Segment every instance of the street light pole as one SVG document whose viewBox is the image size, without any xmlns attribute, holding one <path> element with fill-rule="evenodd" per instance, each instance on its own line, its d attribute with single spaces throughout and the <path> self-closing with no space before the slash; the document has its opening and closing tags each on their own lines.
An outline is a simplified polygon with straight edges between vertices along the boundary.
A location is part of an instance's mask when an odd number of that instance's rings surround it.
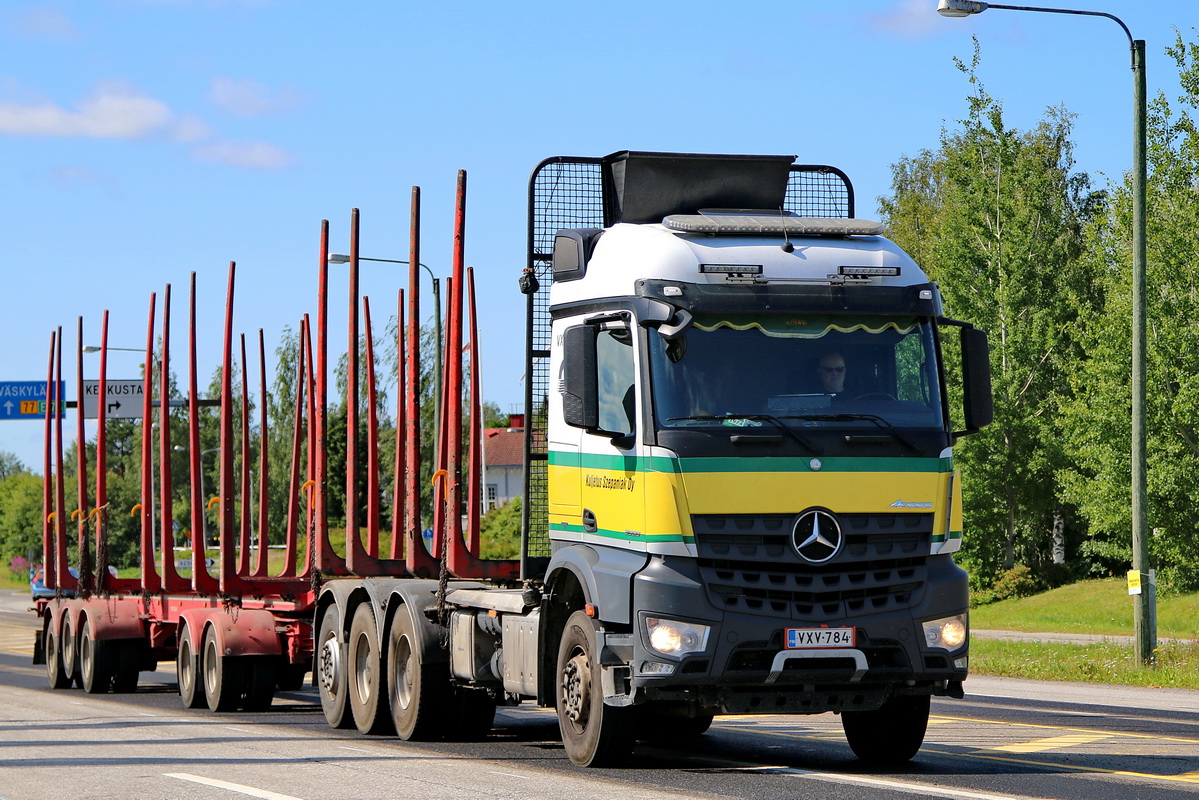
<svg viewBox="0 0 1199 800">
<path fill-rule="evenodd" d="M 1147 114 L 1145 40 L 1134 40 L 1126 24 L 1114 15 L 1103 12 L 1000 4 L 968 0 L 939 0 L 937 11 L 945 17 L 963 17 L 981 13 L 991 8 L 996 9 L 1104 17 L 1116 22 L 1129 39 L 1134 83 L 1132 191 L 1133 197 L 1132 254 L 1132 346 L 1131 373 L 1132 395 L 1131 431 L 1131 462 L 1132 564 L 1134 572 L 1140 576 L 1141 591 L 1134 604 L 1136 652 L 1138 661 L 1143 664 L 1153 663 L 1156 646 L 1156 615 L 1155 586 L 1149 556 L 1149 534 L 1147 504 L 1147 407 L 1146 403 L 1147 357 L 1146 283 L 1147 263 L 1146 228 L 1147 139 L 1146 122 Z"/>
<path fill-rule="evenodd" d="M 434 402 L 434 420 L 440 419 L 441 406 L 442 340 L 441 308 L 440 293 L 440 282 L 427 265 L 421 263 L 417 265 L 426 270 L 431 277 L 434 308 L 435 348 L 434 388 L 433 392 Z M 343 264 L 350 262 L 350 256 L 343 254 L 329 254 L 328 259 L 329 263 Z M 359 256 L 359 261 L 368 261 L 398 264 L 411 264 L 406 260 L 399 260 L 370 258 Z M 435 461 L 437 444 L 435 436 L 434 445 Z M 419 325 L 419 320 L 414 320 L 415 324 Z"/>
</svg>

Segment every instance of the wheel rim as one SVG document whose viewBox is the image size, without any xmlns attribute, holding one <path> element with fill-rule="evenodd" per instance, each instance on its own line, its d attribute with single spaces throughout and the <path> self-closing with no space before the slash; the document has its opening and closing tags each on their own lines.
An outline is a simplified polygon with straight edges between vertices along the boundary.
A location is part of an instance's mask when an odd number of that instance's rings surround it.
<svg viewBox="0 0 1199 800">
<path fill-rule="evenodd" d="M 85 683 L 90 683 L 93 677 L 94 663 L 94 644 L 91 639 L 89 628 L 85 625 L 82 630 L 79 650 L 79 654 L 81 661 L 80 667 Z"/>
<path fill-rule="evenodd" d="M 414 689 L 414 682 L 413 665 L 411 664 L 413 651 L 408 637 L 404 634 L 396 642 L 394 675 L 395 673 L 395 692 L 396 698 L 403 708 L 408 708 L 412 701 Z"/>
<path fill-rule="evenodd" d="M 372 688 L 373 672 L 372 646 L 369 637 L 361 633 L 355 641 L 354 656 L 354 667 L 355 685 L 359 699 L 364 703 L 369 702 L 373 693 Z"/>
<path fill-rule="evenodd" d="M 586 726 L 589 715 L 591 687 L 589 660 L 584 652 L 576 651 L 565 665 L 561 679 L 561 691 L 563 712 L 572 723 L 582 729 Z"/>
<path fill-rule="evenodd" d="M 210 696 L 216 693 L 218 678 L 218 664 L 220 655 L 214 638 L 209 638 L 205 645 L 204 654 L 204 672 L 205 686 Z"/>
<path fill-rule="evenodd" d="M 194 679 L 193 668 L 193 657 L 191 653 L 190 637 L 185 636 L 180 643 L 178 657 L 178 680 L 182 694 L 187 695 L 191 693 Z"/>
<path fill-rule="evenodd" d="M 339 651 L 335 636 L 327 636 L 321 648 L 319 662 L 319 678 L 322 690 L 334 697 L 337 693 L 337 677 L 341 668 Z"/>
<path fill-rule="evenodd" d="M 74 636 L 69 624 L 64 624 L 63 630 L 64 634 L 64 640 L 62 644 L 62 650 L 64 662 L 69 672 L 74 672 L 77 665 L 75 655 Z"/>
<path fill-rule="evenodd" d="M 45 656 L 47 664 L 57 668 L 57 661 L 59 656 L 57 639 L 52 630 L 48 630 L 45 639 Z"/>
</svg>

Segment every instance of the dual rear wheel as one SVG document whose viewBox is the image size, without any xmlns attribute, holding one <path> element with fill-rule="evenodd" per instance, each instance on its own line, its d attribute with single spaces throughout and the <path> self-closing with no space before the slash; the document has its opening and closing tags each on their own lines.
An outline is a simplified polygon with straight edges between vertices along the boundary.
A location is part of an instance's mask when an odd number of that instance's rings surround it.
<svg viewBox="0 0 1199 800">
<path fill-rule="evenodd" d="M 86 615 L 80 615 L 73 624 L 69 615 L 63 619 L 60 632 L 55 630 L 54 620 L 47 614 L 43 631 L 43 654 L 46 665 L 48 683 L 52 689 L 65 689 L 73 685 L 82 687 L 87 693 L 93 694 L 109 692 L 127 693 L 136 691 L 144 644 L 141 640 L 116 640 L 100 639 L 95 636 L 92 624 Z"/>
<path fill-rule="evenodd" d="M 207 705 L 213 712 L 225 712 L 241 709 L 248 711 L 265 711 L 271 707 L 276 685 L 278 658 L 273 656 L 235 656 L 224 653 L 214 627 L 207 627 L 197 648 L 196 633 L 191 626 L 184 626 L 179 635 L 177 662 L 177 679 L 181 700 L 185 708 L 199 708 Z"/>
</svg>

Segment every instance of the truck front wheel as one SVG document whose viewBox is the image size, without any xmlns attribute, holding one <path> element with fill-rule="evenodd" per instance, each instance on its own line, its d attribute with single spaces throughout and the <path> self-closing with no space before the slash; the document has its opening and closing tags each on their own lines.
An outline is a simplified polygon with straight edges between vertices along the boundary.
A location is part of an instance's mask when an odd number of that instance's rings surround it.
<svg viewBox="0 0 1199 800">
<path fill-rule="evenodd" d="M 852 750 L 863 761 L 873 765 L 892 765 L 904 763 L 912 758 L 922 745 L 926 730 L 930 707 L 930 699 L 928 695 L 894 697 L 884 703 L 880 709 L 871 711 L 842 712 L 842 721 L 844 732 Z"/>
<path fill-rule="evenodd" d="M 634 739 L 632 708 L 607 706 L 603 702 L 601 670 L 595 650 L 595 625 L 583 611 L 576 611 L 568 620 L 561 637 L 557 663 L 556 711 L 566 753 L 574 764 L 586 767 L 609 766 L 623 762 L 630 754 Z"/>
</svg>

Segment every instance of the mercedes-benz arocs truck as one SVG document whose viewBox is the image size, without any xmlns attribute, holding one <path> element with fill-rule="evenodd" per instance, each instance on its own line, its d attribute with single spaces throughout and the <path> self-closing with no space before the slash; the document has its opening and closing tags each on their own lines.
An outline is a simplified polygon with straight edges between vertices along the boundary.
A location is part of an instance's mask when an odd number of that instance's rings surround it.
<svg viewBox="0 0 1199 800">
<path fill-rule="evenodd" d="M 601 158 L 552 158 L 537 167 L 530 184 L 529 260 L 519 283 L 526 298 L 527 343 L 523 531 L 520 559 L 489 561 L 477 557 L 481 470 L 476 360 L 468 404 L 461 393 L 463 339 L 464 177 L 460 180 L 437 467 L 432 556 L 421 540 L 414 370 L 408 371 L 406 439 L 398 442 L 392 558 L 380 556 L 377 522 L 362 545 L 357 527 L 356 418 L 347 420 L 347 541 L 344 555 L 330 548 L 324 500 L 329 475 L 323 416 L 326 234 L 322 238 L 322 293 L 310 377 L 308 482 L 293 468 L 293 491 L 309 496 L 307 568 L 285 581 L 288 618 L 260 599 L 253 614 L 236 611 L 271 590 L 268 578 L 237 583 L 232 505 L 222 500 L 222 592 L 195 618 L 163 619 L 138 654 L 177 658 L 187 704 L 221 708 L 269 705 L 270 656 L 291 675 L 309 659 L 329 724 L 414 739 L 485 736 L 497 706 L 528 701 L 555 709 L 567 755 L 578 765 L 597 766 L 621 761 L 639 739 L 678 744 L 705 732 L 717 714 L 840 714 L 853 752 L 870 763 L 904 761 L 922 746 L 932 696 L 961 697 L 968 668 L 968 577 L 952 560 L 962 538 L 961 486 L 951 449 L 958 438 L 986 426 L 992 414 L 986 334 L 944 315 L 938 288 L 875 222 L 855 218 L 852 184 L 836 168 L 795 164 L 792 158 L 624 152 Z M 64 671 L 57 643 L 78 628 L 88 609 L 46 611 L 46 656 Z M 348 410 L 358 413 L 357 287 L 352 276 Z M 381 497 L 372 435 L 367 494 Z M 410 293 L 419 275 L 415 193 Z M 254 620 L 254 632 L 239 632 L 239 619 Z M 296 442 L 305 400 L 297 398 Z"/>
</svg>

